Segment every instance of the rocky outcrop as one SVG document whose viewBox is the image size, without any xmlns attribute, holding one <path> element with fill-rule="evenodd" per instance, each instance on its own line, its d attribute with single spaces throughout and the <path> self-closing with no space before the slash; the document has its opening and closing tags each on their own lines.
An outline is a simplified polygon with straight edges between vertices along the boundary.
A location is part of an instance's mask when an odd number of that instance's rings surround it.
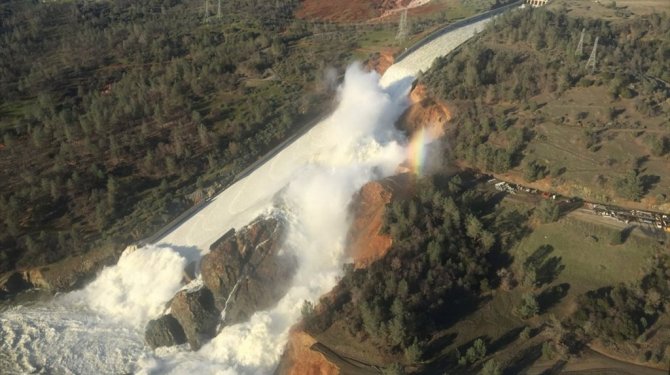
<svg viewBox="0 0 670 375">
<path fill-rule="evenodd" d="M 297 264 L 294 256 L 279 253 L 283 238 L 284 229 L 282 221 L 273 218 L 255 222 L 238 233 L 229 233 L 212 245 L 210 253 L 202 258 L 201 273 L 204 285 L 212 291 L 218 310 L 225 310 L 225 324 L 233 324 L 246 320 L 256 311 L 267 309 L 275 305 L 288 289 Z"/>
<path fill-rule="evenodd" d="M 183 331 L 190 346 L 194 351 L 201 347 L 202 343 L 214 337 L 216 333 L 216 329 L 220 319 L 220 312 L 215 306 L 212 292 L 206 288 L 201 288 L 194 290 L 183 290 L 177 293 L 170 304 L 171 315 L 179 324 Z"/>
<path fill-rule="evenodd" d="M 104 267 L 115 264 L 121 253 L 121 249 L 113 246 L 104 246 L 87 252 L 86 254 L 67 258 L 47 266 L 40 267 L 11 272 L 0 277 L 0 297 L 21 292 L 33 288 L 38 288 L 52 292 L 63 292 L 73 290 L 82 286 L 91 279 Z"/>
<path fill-rule="evenodd" d="M 231 230 L 211 246 L 210 253 L 204 256 L 200 263 L 200 273 L 203 284 L 196 288 L 179 291 L 169 304 L 169 313 L 149 323 L 145 333 L 146 342 L 153 347 L 179 344 L 178 335 L 172 331 L 174 321 L 183 332 L 185 339 L 194 350 L 199 349 L 203 343 L 215 336 L 217 328 L 241 322 L 250 318 L 253 313 L 273 307 L 287 292 L 297 265 L 296 259 L 292 256 L 280 251 L 284 238 L 284 226 L 282 220 L 270 217 L 258 219 L 238 232 Z"/>
<path fill-rule="evenodd" d="M 168 314 L 149 322 L 146 328 L 145 337 L 147 344 L 154 349 L 158 347 L 167 346 L 172 346 L 182 344 L 186 342 L 186 336 L 182 327 L 178 321 L 170 314 Z"/>
<path fill-rule="evenodd" d="M 25 279 L 23 274 L 19 272 L 14 271 L 5 274 L 0 277 L 0 298 L 10 295 L 18 293 L 32 287 Z"/>
</svg>

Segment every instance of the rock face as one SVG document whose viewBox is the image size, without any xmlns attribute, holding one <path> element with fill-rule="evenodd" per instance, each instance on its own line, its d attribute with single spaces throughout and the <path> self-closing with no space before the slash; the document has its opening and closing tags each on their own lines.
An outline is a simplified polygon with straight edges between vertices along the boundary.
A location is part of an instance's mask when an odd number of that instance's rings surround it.
<svg viewBox="0 0 670 375">
<path fill-rule="evenodd" d="M 30 284 L 26 281 L 23 275 L 19 272 L 10 272 L 0 277 L 0 298 L 2 297 L 20 292 L 29 288 Z"/>
<path fill-rule="evenodd" d="M 145 338 L 148 345 L 155 349 L 155 348 L 163 346 L 170 346 L 182 344 L 186 342 L 186 337 L 184 331 L 179 323 L 170 313 L 159 318 L 149 322 L 146 328 Z"/>
<path fill-rule="evenodd" d="M 145 337 L 147 342 L 151 347 L 176 345 L 187 341 L 194 350 L 199 349 L 203 343 L 216 335 L 217 328 L 245 321 L 255 312 L 271 308 L 284 296 L 289 287 L 297 265 L 296 258 L 280 251 L 284 238 L 284 222 L 276 218 L 260 218 L 238 232 L 231 230 L 211 246 L 210 253 L 204 256 L 200 264 L 200 273 L 204 285 L 196 289 L 184 290 L 178 292 L 169 304 L 170 313 L 152 321 L 146 326 Z M 221 318 L 225 310 L 225 319 Z M 179 329 L 183 336 L 179 336 Z"/>
<path fill-rule="evenodd" d="M 193 291 L 183 290 L 177 293 L 170 304 L 171 310 L 171 314 L 179 324 L 183 331 L 189 344 L 193 350 L 197 350 L 205 340 L 208 340 L 215 336 L 217 325 L 220 319 L 220 312 L 216 309 L 213 296 L 210 290 L 206 288 L 201 288 Z"/>
<path fill-rule="evenodd" d="M 283 223 L 275 218 L 255 222 L 238 233 L 229 233 L 212 245 L 210 253 L 204 256 L 201 263 L 201 271 L 203 282 L 213 293 L 217 308 L 222 311 L 226 308 L 225 324 L 233 324 L 246 320 L 256 311 L 268 309 L 276 304 L 287 291 L 297 264 L 293 256 L 280 253 L 284 230 Z"/>
</svg>

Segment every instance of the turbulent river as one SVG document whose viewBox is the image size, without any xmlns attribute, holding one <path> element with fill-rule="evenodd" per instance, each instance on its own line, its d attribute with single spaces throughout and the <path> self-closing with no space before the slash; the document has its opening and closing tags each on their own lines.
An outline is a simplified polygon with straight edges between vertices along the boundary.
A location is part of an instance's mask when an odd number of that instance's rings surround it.
<svg viewBox="0 0 670 375">
<path fill-rule="evenodd" d="M 151 374 L 272 374 L 283 349 L 290 326 L 299 319 L 303 300 L 315 301 L 334 286 L 346 259 L 342 249 L 348 226 L 347 208 L 354 193 L 368 181 L 392 175 L 407 157 L 408 140 L 393 125 L 408 104 L 408 94 L 416 73 L 427 69 L 436 57 L 448 53 L 482 29 L 489 18 L 484 18 L 444 34 L 413 52 L 399 63 L 392 66 L 383 77 L 373 72 L 365 72 L 358 63 L 349 67 L 339 91 L 339 106 L 330 116 L 251 173 L 215 197 L 211 202 L 156 243 L 122 255 L 117 265 L 107 268 L 90 284 L 83 289 L 44 300 L 6 308 L 0 314 L 0 368 L 3 374 L 24 373 L 53 374 L 115 374 L 128 373 Z M 286 295 L 273 309 L 256 313 L 248 322 L 226 327 L 211 341 L 194 353 L 185 346 L 152 350 L 144 344 L 143 334 L 146 323 L 163 312 L 165 303 L 181 288 L 182 271 L 188 263 L 199 258 L 208 251 L 210 245 L 231 228 L 240 228 L 260 215 L 282 215 L 290 225 L 283 251 L 294 253 L 299 261 L 298 270 Z"/>
</svg>

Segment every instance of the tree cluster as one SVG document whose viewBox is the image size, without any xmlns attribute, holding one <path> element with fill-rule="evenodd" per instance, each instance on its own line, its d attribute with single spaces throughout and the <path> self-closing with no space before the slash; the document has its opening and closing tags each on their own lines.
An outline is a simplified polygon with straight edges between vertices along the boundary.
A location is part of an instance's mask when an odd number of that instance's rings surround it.
<svg viewBox="0 0 670 375">
<path fill-rule="evenodd" d="M 313 319 L 311 329 L 317 333 L 326 329 L 336 321 L 345 319 L 351 334 L 370 343 L 387 355 L 403 359 L 401 363 L 410 364 L 425 359 L 425 350 L 432 333 L 453 323 L 473 309 L 483 292 L 488 292 L 489 285 L 499 284 L 496 273 L 499 268 L 501 249 L 513 240 L 495 234 L 515 221 L 516 230 L 505 231 L 506 235 L 521 236 L 516 216 L 500 215 L 493 217 L 488 215 L 491 205 L 486 195 L 468 190 L 460 176 L 455 176 L 444 187 L 428 179 L 422 182 L 414 198 L 392 203 L 387 207 L 383 230 L 391 234 L 394 243 L 386 257 L 359 271 L 348 266 L 340 285 L 338 302 L 320 301 L 328 305 L 319 316 Z M 478 344 L 470 354 L 466 353 L 466 366 L 485 355 L 485 348 Z"/>
<path fill-rule="evenodd" d="M 251 0 L 221 3 L 223 16 L 205 15 L 200 3 L 178 0 L 36 2 L 13 0 L 0 3 L 0 181 L 0 270 L 48 263 L 68 255 L 85 252 L 99 240 L 123 244 L 143 238 L 193 204 L 186 196 L 199 188 L 226 183 L 265 152 L 295 132 L 297 128 L 326 109 L 333 92 L 320 79 L 326 66 L 341 67 L 355 40 L 353 32 L 344 30 L 341 37 L 325 45 L 299 42 L 312 36 L 313 26 L 292 17 L 297 1 L 270 2 Z"/>
<path fill-rule="evenodd" d="M 597 338 L 609 343 L 616 343 L 633 342 L 653 324 L 663 314 L 667 313 L 667 308 L 670 301 L 670 286 L 667 281 L 670 277 L 670 258 L 666 255 L 656 255 L 651 260 L 642 279 L 637 282 L 628 285 L 622 284 L 589 292 L 580 297 L 578 309 L 572 318 L 574 329 L 587 338 Z"/>
</svg>

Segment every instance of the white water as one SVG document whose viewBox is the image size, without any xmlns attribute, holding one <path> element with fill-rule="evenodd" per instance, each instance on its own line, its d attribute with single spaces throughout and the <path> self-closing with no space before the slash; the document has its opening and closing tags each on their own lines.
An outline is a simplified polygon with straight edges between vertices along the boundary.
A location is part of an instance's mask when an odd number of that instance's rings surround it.
<svg viewBox="0 0 670 375">
<path fill-rule="evenodd" d="M 414 77 L 420 72 L 424 72 L 428 70 L 436 59 L 455 49 L 484 29 L 493 18 L 486 18 L 477 22 L 464 26 L 440 36 L 423 46 L 415 52 L 407 56 L 401 61 L 393 65 L 387 70 L 382 79 L 382 84 L 386 84 L 408 77 Z"/>
<path fill-rule="evenodd" d="M 4 373 L 99 374 L 136 372 L 142 374 L 267 374 L 272 372 L 283 350 L 289 327 L 299 318 L 303 300 L 316 300 L 334 286 L 344 261 L 343 242 L 348 226 L 346 209 L 354 193 L 367 181 L 392 174 L 405 157 L 406 139 L 394 130 L 393 124 L 405 108 L 408 90 L 415 74 L 427 68 L 423 60 L 416 68 L 406 64 L 388 70 L 381 83 L 376 73 L 364 73 L 357 64 L 348 69 L 341 93 L 341 103 L 333 114 L 266 163 L 219 195 L 207 206 L 155 244 L 124 255 L 116 266 L 105 269 L 97 279 L 83 290 L 57 297 L 48 303 L 14 307 L 0 313 L 0 367 Z M 197 352 L 191 352 L 185 346 L 152 351 L 143 345 L 143 328 L 148 320 L 161 314 L 165 304 L 181 286 L 182 271 L 185 265 L 200 258 L 214 241 L 231 228 L 241 228 L 259 215 L 278 212 L 289 221 L 289 231 L 283 251 L 293 252 L 299 260 L 299 268 L 288 293 L 272 310 L 257 313 L 246 323 L 224 328 L 216 337 Z M 465 40 L 459 35 L 456 45 L 444 37 L 439 38 L 444 44 L 441 54 L 446 54 Z M 438 45 L 430 42 L 428 50 L 420 49 L 409 57 L 424 54 L 434 57 Z M 467 36 L 475 32 L 468 29 Z"/>
</svg>

